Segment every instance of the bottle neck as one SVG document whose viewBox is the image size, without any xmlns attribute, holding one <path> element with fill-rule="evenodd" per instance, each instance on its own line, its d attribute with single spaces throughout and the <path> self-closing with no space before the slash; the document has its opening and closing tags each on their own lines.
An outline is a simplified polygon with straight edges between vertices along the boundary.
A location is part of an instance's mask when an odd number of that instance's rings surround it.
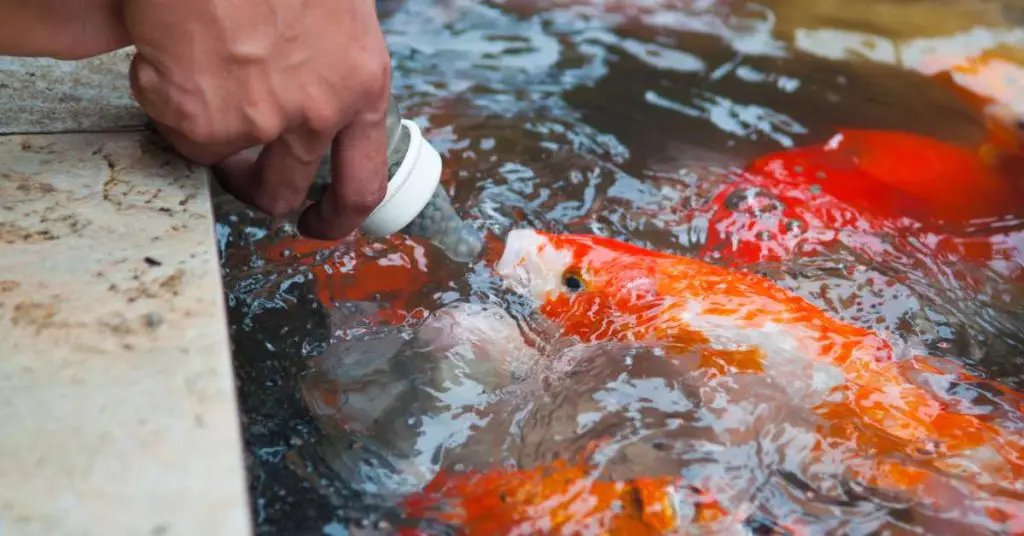
<svg viewBox="0 0 1024 536">
<path fill-rule="evenodd" d="M 407 129 L 402 126 L 400 111 L 395 100 L 393 94 L 389 98 L 389 105 L 386 120 L 386 129 L 388 144 L 388 177 L 389 181 L 394 178 L 397 172 L 408 152 L 410 141 L 410 134 Z"/>
</svg>

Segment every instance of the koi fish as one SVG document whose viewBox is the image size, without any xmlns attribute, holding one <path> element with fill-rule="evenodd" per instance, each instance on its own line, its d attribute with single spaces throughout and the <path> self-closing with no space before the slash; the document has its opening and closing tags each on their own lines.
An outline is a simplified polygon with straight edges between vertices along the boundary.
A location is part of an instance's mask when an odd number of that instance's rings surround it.
<svg viewBox="0 0 1024 536">
<path fill-rule="evenodd" d="M 719 193 L 700 214 L 710 222 L 703 255 L 723 259 L 734 265 L 819 254 L 838 240 L 857 249 L 872 249 L 880 234 L 937 233 L 942 236 L 940 254 L 988 265 L 1003 264 L 1020 251 L 1008 252 L 1000 237 L 1007 232 L 994 223 L 1024 218 L 1024 85 L 1024 68 L 990 51 L 959 63 L 932 57 L 918 68 L 958 96 L 986 122 L 987 139 L 973 150 L 909 132 L 843 129 L 825 143 L 778 152 L 756 160 L 745 167 L 740 179 Z M 1019 279 L 1024 266 L 1011 266 L 1009 276 Z M 986 243 L 989 236 L 998 237 L 993 244 Z"/>
<path fill-rule="evenodd" d="M 839 321 L 796 294 L 756 274 L 733 271 L 698 260 L 649 250 L 613 239 L 586 235 L 554 235 L 532 230 L 513 230 L 508 236 L 504 253 L 495 268 L 510 288 L 536 300 L 539 313 L 561 329 L 562 335 L 584 341 L 647 341 L 700 354 L 700 370 L 708 380 L 737 372 L 760 374 L 789 387 L 795 400 L 819 415 L 817 453 L 843 453 L 844 465 L 853 477 L 874 487 L 928 501 L 943 501 L 956 494 L 942 474 L 973 484 L 978 492 L 1001 498 L 986 506 L 985 516 L 1015 532 L 1024 534 L 1024 438 L 1004 422 L 1007 414 L 1019 416 L 1024 397 L 1007 388 L 996 391 L 1007 412 L 996 412 L 959 400 L 935 386 L 985 381 L 952 364 L 928 356 L 898 361 L 893 345 L 879 333 Z"/>
<path fill-rule="evenodd" d="M 432 245 L 400 233 L 381 239 L 373 239 L 357 234 L 339 241 L 327 241 L 298 237 L 292 237 L 259 244 L 256 253 L 259 258 L 273 266 L 296 267 L 308 273 L 313 282 L 315 297 L 327 309 L 334 309 L 338 303 L 367 301 L 386 303 L 389 307 L 377 313 L 374 320 L 378 323 L 396 325 L 410 320 L 419 321 L 427 317 L 427 310 L 419 305 L 427 288 L 455 280 L 457 267 Z M 502 249 L 502 240 L 490 232 L 484 235 L 485 246 L 482 256 L 482 262 L 494 262 Z"/>
<path fill-rule="evenodd" d="M 391 324 L 400 324 L 409 319 L 423 319 L 427 311 L 415 304 L 431 280 L 431 266 L 435 261 L 432 252 L 427 247 L 404 235 L 396 234 L 380 240 L 369 239 L 360 235 L 336 241 L 327 241 L 296 237 L 258 245 L 257 252 L 260 258 L 272 265 L 294 267 L 307 272 L 312 280 L 316 298 L 326 309 L 332 309 L 339 302 L 368 301 L 387 302 L 390 307 L 378 313 L 378 321 Z"/>
<path fill-rule="evenodd" d="M 783 260 L 794 257 L 818 254 L 839 240 L 853 246 L 870 247 L 882 232 L 897 236 L 910 232 L 929 232 L 958 237 L 987 222 L 1024 217 L 1024 183 L 1012 182 L 970 150 L 906 131 L 842 130 L 824 143 L 784 151 L 756 159 L 745 168 L 739 179 L 716 195 L 701 214 L 708 220 L 708 234 L 701 254 L 718 256 L 734 264 Z M 989 260 L 983 254 L 978 260 Z"/>
<path fill-rule="evenodd" d="M 402 503 L 403 512 L 412 519 L 437 521 L 458 527 L 459 533 L 469 535 L 524 534 L 655 534 L 678 533 L 684 530 L 719 525 L 732 521 L 726 511 L 711 497 L 697 488 L 688 486 L 678 477 L 652 477 L 618 481 L 596 479 L 587 459 L 595 447 L 592 443 L 578 462 L 559 460 L 531 469 L 497 469 L 480 472 L 440 472 L 423 490 L 408 497 Z M 421 534 L 417 529 L 405 528 L 398 533 L 406 536 Z"/>
</svg>

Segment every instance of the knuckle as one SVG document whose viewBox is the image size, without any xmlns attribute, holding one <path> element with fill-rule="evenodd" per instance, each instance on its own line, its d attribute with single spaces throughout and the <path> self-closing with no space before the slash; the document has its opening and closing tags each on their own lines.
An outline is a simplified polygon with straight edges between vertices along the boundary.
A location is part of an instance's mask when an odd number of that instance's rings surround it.
<svg viewBox="0 0 1024 536">
<path fill-rule="evenodd" d="M 339 128 L 341 115 L 336 104 L 324 99 L 317 99 L 306 106 L 303 115 L 304 122 L 311 133 L 318 138 L 328 138 L 333 136 Z"/>
<path fill-rule="evenodd" d="M 210 145 L 222 142 L 224 138 L 224 133 L 202 113 L 198 113 L 191 107 L 186 105 L 181 107 L 177 114 L 179 119 L 174 127 L 187 139 L 194 143 L 202 145 Z"/>
<path fill-rule="evenodd" d="M 205 103 L 196 99 L 183 97 L 173 84 L 169 83 L 154 66 L 137 54 L 132 63 L 130 79 L 135 98 L 149 116 L 156 121 L 167 126 L 179 136 L 191 144 L 205 145 L 222 142 L 226 135 L 222 126 L 207 113 Z"/>
<path fill-rule="evenodd" d="M 254 143 L 263 145 L 268 144 L 278 138 L 284 126 L 285 121 L 281 114 L 266 104 L 256 104 L 245 107 L 246 122 L 247 134 Z"/>
<path fill-rule="evenodd" d="M 284 121 L 280 117 L 270 116 L 265 116 L 251 123 L 250 128 L 250 133 L 254 141 L 262 145 L 268 144 L 278 138 L 282 130 Z"/>
<path fill-rule="evenodd" d="M 292 158 L 303 164 L 317 164 L 322 161 L 327 152 L 326 146 L 320 141 L 324 139 L 318 136 L 309 137 L 301 135 L 297 133 L 295 134 L 282 136 L 281 140 L 287 144 L 288 151 Z"/>
<path fill-rule="evenodd" d="M 130 68 L 130 77 L 133 88 L 142 93 L 150 95 L 163 85 L 159 72 L 141 55 L 136 54 L 133 59 Z"/>
<path fill-rule="evenodd" d="M 357 82 L 361 99 L 364 104 L 363 109 L 370 114 L 374 115 L 379 114 L 383 117 L 387 108 L 391 85 L 391 62 L 386 50 L 381 54 L 376 54 L 364 59 L 359 65 L 357 75 Z"/>
</svg>

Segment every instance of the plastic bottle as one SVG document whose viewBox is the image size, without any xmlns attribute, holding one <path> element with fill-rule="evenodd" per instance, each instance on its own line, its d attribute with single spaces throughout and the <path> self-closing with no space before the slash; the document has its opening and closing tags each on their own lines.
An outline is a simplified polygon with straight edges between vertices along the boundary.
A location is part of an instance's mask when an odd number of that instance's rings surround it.
<svg viewBox="0 0 1024 536">
<path fill-rule="evenodd" d="M 385 198 L 363 223 L 361 230 L 371 236 L 385 236 L 398 232 L 428 240 L 442 249 L 451 259 L 462 262 L 469 262 L 478 256 L 483 246 L 482 234 L 460 218 L 453 208 L 449 197 L 440 184 L 442 163 L 440 155 L 423 136 L 418 126 L 414 122 L 402 119 L 393 96 L 390 102 L 386 124 L 388 139 L 388 186 Z M 322 164 L 310 196 L 313 200 L 321 197 L 330 179 L 330 158 L 326 157 Z"/>
</svg>

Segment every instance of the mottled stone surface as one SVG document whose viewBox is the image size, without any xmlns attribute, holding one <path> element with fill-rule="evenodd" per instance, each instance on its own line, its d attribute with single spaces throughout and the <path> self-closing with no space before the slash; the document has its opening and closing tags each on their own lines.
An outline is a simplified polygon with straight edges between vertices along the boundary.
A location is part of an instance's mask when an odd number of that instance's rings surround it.
<svg viewBox="0 0 1024 536">
<path fill-rule="evenodd" d="M 111 53 L 79 61 L 61 61 L 44 58 L 19 58 L 0 56 L 0 134 L 96 131 L 107 131 L 137 128 L 146 124 L 147 118 L 132 97 L 127 74 L 135 48 L 129 47 Z"/>
<path fill-rule="evenodd" d="M 251 534 L 238 411 L 210 203 L 208 172 L 166 151 L 153 134 L 123 133 L 0 137 L 0 445 L 0 536 L 97 535 L 209 536 Z"/>
</svg>

